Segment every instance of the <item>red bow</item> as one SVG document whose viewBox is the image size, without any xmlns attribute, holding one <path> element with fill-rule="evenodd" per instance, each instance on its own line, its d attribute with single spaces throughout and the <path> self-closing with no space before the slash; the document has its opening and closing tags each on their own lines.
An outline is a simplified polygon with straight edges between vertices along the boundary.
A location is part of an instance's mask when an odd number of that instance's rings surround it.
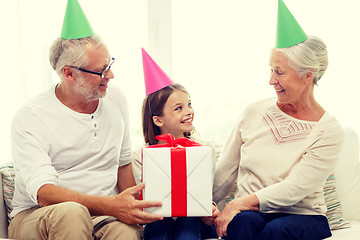
<svg viewBox="0 0 360 240">
<path fill-rule="evenodd" d="M 157 140 L 165 142 L 165 144 L 152 145 L 151 147 L 185 147 L 200 146 L 202 145 L 198 143 L 191 139 L 183 137 L 175 139 L 173 135 L 171 134 L 165 134 L 156 136 L 156 137 Z"/>
</svg>

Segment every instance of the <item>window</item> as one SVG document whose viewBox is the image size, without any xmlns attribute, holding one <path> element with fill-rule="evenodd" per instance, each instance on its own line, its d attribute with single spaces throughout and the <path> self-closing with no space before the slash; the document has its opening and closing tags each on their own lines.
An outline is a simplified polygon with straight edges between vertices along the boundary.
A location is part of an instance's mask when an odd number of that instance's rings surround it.
<svg viewBox="0 0 360 240">
<path fill-rule="evenodd" d="M 101 35 L 116 60 L 113 69 L 115 77 L 110 83 L 117 85 L 127 93 L 131 122 L 131 132 L 135 146 L 142 142 L 141 121 L 141 105 L 145 94 L 142 69 L 141 46 L 145 49 L 173 80 L 185 86 L 191 95 L 193 106 L 195 110 L 195 127 L 204 138 L 224 142 L 241 112 L 247 104 L 268 97 L 275 97 L 272 87 L 268 85 L 270 70 L 268 64 L 270 51 L 275 41 L 277 1 L 262 0 L 258 1 L 232 0 L 138 0 L 134 1 L 116 0 L 79 0 L 80 3 L 94 30 Z M 60 35 L 66 5 L 66 1 L 32 0 L 18 0 L 1 3 L 0 23 L 2 32 L 1 49 L 2 82 L 3 90 L 1 95 L 2 109 L 1 124 L 4 130 L 2 134 L 3 140 L 1 145 L 2 161 L 10 161 L 10 127 L 12 116 L 22 103 L 58 82 L 58 77 L 51 68 L 48 59 L 49 48 L 55 38 Z M 322 0 L 305 0 L 301 1 L 285 0 L 286 4 L 307 34 L 319 36 L 327 43 L 329 52 L 329 68 L 319 83 L 315 93 L 316 98 L 323 107 L 338 118 L 342 124 L 354 128 L 360 134 L 360 114 L 355 106 L 359 101 L 360 80 L 357 72 L 360 50 L 358 28 L 360 3 L 356 0 L 345 0 L 341 2 Z"/>
</svg>

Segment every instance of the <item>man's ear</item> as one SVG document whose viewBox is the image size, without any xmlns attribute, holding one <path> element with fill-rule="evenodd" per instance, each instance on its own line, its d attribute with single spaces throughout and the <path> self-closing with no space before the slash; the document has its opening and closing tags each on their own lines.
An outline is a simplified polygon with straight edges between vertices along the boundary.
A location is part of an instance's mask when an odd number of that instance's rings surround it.
<svg viewBox="0 0 360 240">
<path fill-rule="evenodd" d="M 163 123 L 160 117 L 158 116 L 153 116 L 152 118 L 155 125 L 159 127 L 162 127 L 163 125 Z"/>
<path fill-rule="evenodd" d="M 68 66 L 64 66 L 62 70 L 62 72 L 66 79 L 67 79 L 73 82 L 75 79 L 75 77 L 74 72 L 72 68 Z"/>
</svg>

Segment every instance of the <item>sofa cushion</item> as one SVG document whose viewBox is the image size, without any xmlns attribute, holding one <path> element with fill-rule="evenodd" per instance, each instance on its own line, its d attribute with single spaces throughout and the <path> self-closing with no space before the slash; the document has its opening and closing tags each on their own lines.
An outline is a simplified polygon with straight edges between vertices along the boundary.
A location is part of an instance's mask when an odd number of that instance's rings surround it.
<svg viewBox="0 0 360 240">
<path fill-rule="evenodd" d="M 15 175 L 12 162 L 8 163 L 7 163 L 0 166 L 0 172 L 2 176 L 2 180 L 3 196 L 7 212 L 8 218 L 9 222 L 10 220 L 10 213 L 12 210 L 11 205 L 13 196 L 14 188 L 14 179 Z"/>
<path fill-rule="evenodd" d="M 331 230 L 341 229 L 350 227 L 350 223 L 344 219 L 342 210 L 342 206 L 336 190 L 336 180 L 334 174 L 332 173 L 327 179 L 324 186 L 324 193 L 325 203 L 327 207 L 327 210 L 326 214 L 329 224 Z"/>
</svg>

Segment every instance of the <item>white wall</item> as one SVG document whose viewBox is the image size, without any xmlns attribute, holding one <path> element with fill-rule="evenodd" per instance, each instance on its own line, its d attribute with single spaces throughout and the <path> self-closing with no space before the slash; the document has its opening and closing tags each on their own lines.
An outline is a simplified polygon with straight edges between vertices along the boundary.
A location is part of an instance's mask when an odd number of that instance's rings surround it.
<svg viewBox="0 0 360 240">
<path fill-rule="evenodd" d="M 141 142 L 140 112 L 144 91 L 140 48 L 144 47 L 173 80 L 182 84 L 188 89 L 191 95 L 196 114 L 196 128 L 203 137 L 223 142 L 244 107 L 251 102 L 275 95 L 268 83 L 270 73 L 268 64 L 270 49 L 274 46 L 276 26 L 277 0 L 259 0 L 255 1 L 239 0 L 101 0 L 79 0 L 94 30 L 102 36 L 116 60 L 113 68 L 116 77 L 111 83 L 121 87 L 127 93 L 130 109 L 134 144 Z M 67 1 L 31 0 L 6 1 L 0 0 L 1 58 L 0 62 L 3 86 L 1 95 L 2 111 L 0 121 L 2 127 L 1 162 L 8 161 L 10 157 L 10 125 L 12 116 L 22 103 L 57 82 L 57 77 L 53 72 L 48 62 L 48 50 L 52 42 L 60 34 Z M 328 70 L 316 89 L 316 97 L 326 110 L 337 116 L 341 124 L 355 128 L 360 133 L 360 116 L 357 105 L 360 101 L 360 78 L 357 72 L 359 66 L 360 44 L 359 24 L 360 1 L 353 0 L 283 0 L 308 35 L 317 35 L 328 44 L 330 63 Z"/>
</svg>

